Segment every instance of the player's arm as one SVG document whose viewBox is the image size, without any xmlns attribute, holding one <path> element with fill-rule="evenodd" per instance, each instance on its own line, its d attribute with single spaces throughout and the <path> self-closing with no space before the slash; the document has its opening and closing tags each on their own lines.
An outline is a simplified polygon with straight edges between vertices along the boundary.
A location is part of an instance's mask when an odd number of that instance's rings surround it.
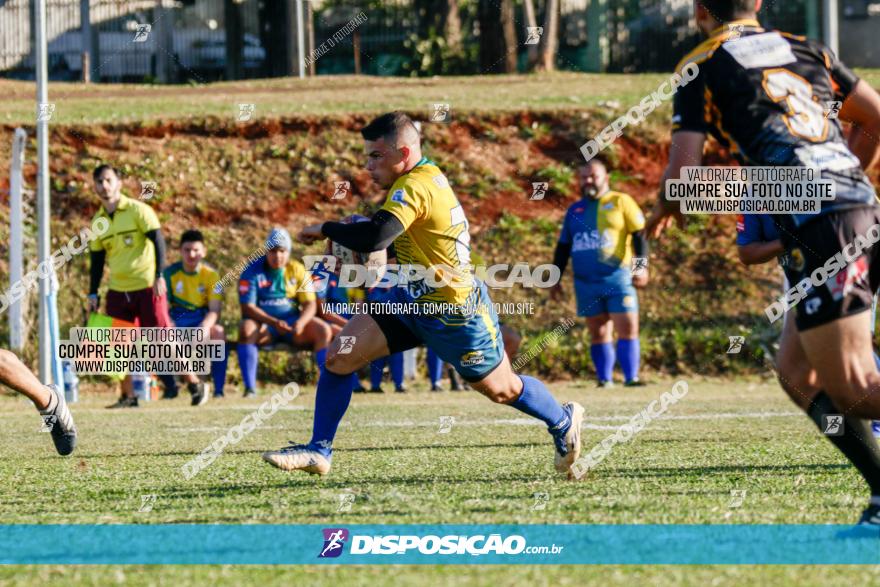
<svg viewBox="0 0 880 587">
<path fill-rule="evenodd" d="M 679 209 L 679 203 L 666 200 L 665 187 L 667 181 L 680 179 L 682 168 L 688 166 L 698 166 L 702 164 L 703 150 L 706 139 L 706 133 L 684 130 L 673 133 L 668 164 L 661 180 L 660 190 L 658 200 L 646 226 L 646 231 L 651 238 L 658 238 L 663 231 L 668 228 L 673 220 L 681 223 L 683 218 Z"/>
<path fill-rule="evenodd" d="M 300 315 L 294 325 L 294 332 L 298 335 L 302 333 L 309 321 L 315 318 L 317 310 L 317 301 L 314 299 L 300 305 Z"/>
<path fill-rule="evenodd" d="M 269 325 L 278 328 L 281 323 L 285 324 L 280 329 L 287 327 L 287 323 L 279 319 L 272 316 L 258 307 L 255 303 L 242 303 L 241 306 L 242 315 L 246 318 L 251 319 L 260 323 Z"/>
<path fill-rule="evenodd" d="M 632 233 L 632 241 L 633 256 L 636 258 L 647 259 L 649 255 L 649 246 L 645 230 L 641 229 Z M 647 264 L 637 273 L 634 273 L 632 279 L 633 285 L 640 288 L 644 287 L 648 284 L 649 276 Z"/>
<path fill-rule="evenodd" d="M 222 307 L 222 302 L 219 300 L 209 300 L 208 305 L 208 311 L 201 324 L 201 327 L 210 330 L 219 320 Z"/>
<path fill-rule="evenodd" d="M 756 242 L 738 246 L 738 255 L 741 262 L 746 265 L 762 264 L 774 260 L 785 251 L 781 243 L 781 240 L 777 239 L 772 241 Z"/>
<path fill-rule="evenodd" d="M 98 290 L 103 273 L 106 257 L 106 251 L 103 249 L 90 251 L 90 282 L 88 294 L 88 311 L 97 311 L 99 305 Z"/>
<path fill-rule="evenodd" d="M 387 249 L 395 239 L 403 233 L 405 228 L 398 218 L 386 210 L 380 210 L 372 217 L 370 222 L 343 223 L 339 222 L 326 222 L 321 225 L 320 231 L 323 236 L 356 252 L 367 253 Z"/>
<path fill-rule="evenodd" d="M 852 130 L 848 140 L 849 149 L 860 161 L 863 169 L 868 170 L 880 160 L 880 96 L 865 80 L 859 80 L 846 98 L 840 112 L 839 118 L 852 124 Z"/>
</svg>

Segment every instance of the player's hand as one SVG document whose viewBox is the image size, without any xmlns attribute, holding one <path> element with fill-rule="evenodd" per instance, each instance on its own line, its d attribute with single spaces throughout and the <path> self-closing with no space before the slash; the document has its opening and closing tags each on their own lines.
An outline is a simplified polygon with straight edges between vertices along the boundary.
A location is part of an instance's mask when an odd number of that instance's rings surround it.
<svg viewBox="0 0 880 587">
<path fill-rule="evenodd" d="M 649 281 L 649 276 L 648 271 L 643 269 L 638 274 L 633 274 L 632 279 L 632 285 L 635 287 L 640 289 L 646 287 Z"/>
<path fill-rule="evenodd" d="M 167 292 L 167 288 L 164 276 L 159 275 L 156 279 L 153 287 L 155 296 L 160 298 L 165 296 Z"/>
<path fill-rule="evenodd" d="M 285 321 L 280 319 L 276 319 L 273 325 L 278 332 L 282 334 L 288 334 L 293 332 L 293 328 Z"/>
<path fill-rule="evenodd" d="M 305 244 L 309 244 L 316 241 L 327 238 L 323 235 L 322 230 L 323 223 L 319 223 L 308 226 L 302 229 L 297 235 L 297 240 Z"/>
<path fill-rule="evenodd" d="M 656 239 L 674 223 L 678 223 L 679 227 L 683 225 L 683 215 L 677 210 L 671 210 L 665 207 L 659 200 L 647 221 L 645 229 L 650 239 Z"/>
</svg>

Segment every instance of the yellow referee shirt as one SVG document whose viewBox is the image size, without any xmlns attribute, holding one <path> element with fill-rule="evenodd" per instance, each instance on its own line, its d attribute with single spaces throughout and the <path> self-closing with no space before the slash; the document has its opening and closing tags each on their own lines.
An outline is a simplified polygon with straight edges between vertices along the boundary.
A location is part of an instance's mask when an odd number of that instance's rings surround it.
<svg viewBox="0 0 880 587">
<path fill-rule="evenodd" d="M 146 238 L 145 233 L 160 228 L 159 220 L 152 208 L 146 204 L 122 195 L 112 218 L 101 205 L 91 222 L 102 216 L 110 222 L 109 230 L 99 239 L 90 241 L 90 250 L 94 252 L 106 251 L 106 264 L 110 270 L 109 289 L 122 292 L 142 290 L 153 286 L 156 274 L 156 257 L 153 243 Z"/>
</svg>

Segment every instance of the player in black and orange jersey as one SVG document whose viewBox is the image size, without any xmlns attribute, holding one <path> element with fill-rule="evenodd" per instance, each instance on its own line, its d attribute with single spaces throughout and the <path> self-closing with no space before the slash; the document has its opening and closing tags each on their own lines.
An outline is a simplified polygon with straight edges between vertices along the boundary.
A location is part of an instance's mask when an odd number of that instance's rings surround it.
<svg viewBox="0 0 880 587">
<path fill-rule="evenodd" d="M 785 253 L 793 260 L 785 269 L 789 283 L 800 286 L 795 320 L 786 320 L 780 352 L 799 359 L 786 362 L 779 374 L 784 389 L 825 433 L 830 422 L 841 424 L 842 434 L 827 437 L 857 468 L 871 487 L 872 497 L 860 523 L 880 525 L 880 450 L 871 432 L 869 419 L 880 418 L 880 374 L 874 364 L 869 323 L 872 298 L 880 283 L 880 247 L 870 245 L 871 234 L 880 238 L 880 211 L 874 189 L 864 173 L 880 156 L 880 96 L 822 45 L 802 37 L 763 29 L 756 19 L 761 0 L 695 0 L 696 23 L 708 39 L 683 59 L 677 70 L 693 78 L 675 93 L 672 144 L 664 181 L 680 179 L 682 166 L 700 166 L 707 134 L 717 138 L 743 165 L 810 167 L 835 186 L 836 199 L 824 202 L 818 215 L 776 215 L 775 220 Z M 682 216 L 662 194 L 647 229 L 655 237 L 674 220 Z M 839 107 L 839 119 L 854 126 L 847 139 L 836 116 Z"/>
</svg>

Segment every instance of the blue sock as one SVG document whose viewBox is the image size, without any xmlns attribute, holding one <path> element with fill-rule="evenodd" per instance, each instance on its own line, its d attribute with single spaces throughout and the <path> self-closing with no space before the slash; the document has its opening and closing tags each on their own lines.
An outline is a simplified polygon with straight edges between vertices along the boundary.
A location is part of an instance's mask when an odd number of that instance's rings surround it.
<svg viewBox="0 0 880 587">
<path fill-rule="evenodd" d="M 371 362 L 370 367 L 370 371 L 371 389 L 377 389 L 381 386 L 382 378 L 383 380 L 384 369 L 387 361 L 387 357 L 382 357 Z"/>
<path fill-rule="evenodd" d="M 638 338 L 635 339 L 618 339 L 617 344 L 617 357 L 624 375 L 626 381 L 629 382 L 638 379 L 640 363 L 640 342 Z"/>
<path fill-rule="evenodd" d="M 591 344 L 591 356 L 596 370 L 597 376 L 599 381 L 612 381 L 612 376 L 613 368 L 615 361 L 615 353 L 612 343 L 606 343 Z"/>
<path fill-rule="evenodd" d="M 312 438 L 309 444 L 311 448 L 329 457 L 332 451 L 331 446 L 339 424 L 349 405 L 353 391 L 355 379 L 355 374 L 339 375 L 322 368 L 318 381 L 315 399 L 315 407 Z"/>
<path fill-rule="evenodd" d="M 563 409 L 544 384 L 539 380 L 529 376 L 519 375 L 524 385 L 520 397 L 510 405 L 518 410 L 545 422 L 549 428 L 555 427 L 567 418 Z"/>
<path fill-rule="evenodd" d="M 252 344 L 245 344 L 239 343 L 237 346 L 238 357 L 245 389 L 256 390 L 256 381 L 258 358 L 258 349 L 256 345 Z"/>
<path fill-rule="evenodd" d="M 222 359 L 211 363 L 211 374 L 214 385 L 214 394 L 219 396 L 223 394 L 227 370 L 230 348 L 228 345 L 224 345 L 224 355 Z"/>
<path fill-rule="evenodd" d="M 323 369 L 325 365 L 327 349 L 325 348 L 319 350 L 315 352 L 315 359 L 317 364 L 319 368 L 319 371 Z"/>
<path fill-rule="evenodd" d="M 402 388 L 404 381 L 404 358 L 402 352 L 391 354 L 389 360 L 392 379 L 396 389 Z"/>
<path fill-rule="evenodd" d="M 438 384 L 441 378 L 443 362 L 441 358 L 432 350 L 429 348 L 427 352 L 427 369 L 430 382 L 433 387 Z"/>
</svg>

